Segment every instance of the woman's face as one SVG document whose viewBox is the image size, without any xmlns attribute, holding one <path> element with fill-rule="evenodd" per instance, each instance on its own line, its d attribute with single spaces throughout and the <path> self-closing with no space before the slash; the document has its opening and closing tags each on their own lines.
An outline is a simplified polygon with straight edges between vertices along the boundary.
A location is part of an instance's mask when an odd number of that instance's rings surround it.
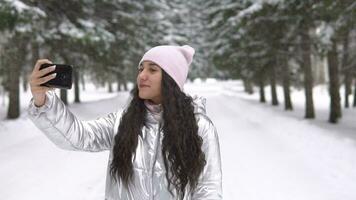
<svg viewBox="0 0 356 200">
<path fill-rule="evenodd" d="M 139 97 L 142 99 L 147 99 L 152 101 L 156 104 L 160 104 L 161 102 L 161 87 L 162 73 L 162 69 L 156 64 L 150 61 L 143 61 L 139 67 L 139 69 L 137 79 L 137 83 L 139 91 Z"/>
</svg>

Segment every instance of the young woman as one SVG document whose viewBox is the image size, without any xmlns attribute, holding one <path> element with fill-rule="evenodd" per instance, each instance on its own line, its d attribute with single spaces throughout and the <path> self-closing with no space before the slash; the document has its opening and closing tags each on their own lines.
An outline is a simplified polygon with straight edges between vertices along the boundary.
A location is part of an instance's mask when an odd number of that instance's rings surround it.
<svg viewBox="0 0 356 200">
<path fill-rule="evenodd" d="M 53 76 L 43 76 L 55 68 L 38 69 L 42 63 L 52 63 L 48 60 L 38 60 L 31 75 L 30 85 L 33 96 L 28 109 L 30 118 L 41 131 L 54 143 L 61 148 L 70 150 L 95 152 L 106 150 L 110 150 L 109 160 L 107 173 L 105 199 L 110 200 L 142 200 L 199 199 L 203 200 L 214 199 L 222 199 L 222 177 L 220 153 L 217 131 L 205 111 L 205 98 L 192 98 L 182 91 L 195 50 L 188 45 L 182 46 L 167 46 L 154 47 L 145 53 L 139 64 L 137 79 L 137 83 L 131 92 L 132 98 L 130 103 L 121 115 L 116 112 L 111 113 L 105 117 L 89 121 L 81 121 L 67 109 L 63 103 L 50 88 L 39 86 L 43 83 L 55 77 Z"/>
</svg>

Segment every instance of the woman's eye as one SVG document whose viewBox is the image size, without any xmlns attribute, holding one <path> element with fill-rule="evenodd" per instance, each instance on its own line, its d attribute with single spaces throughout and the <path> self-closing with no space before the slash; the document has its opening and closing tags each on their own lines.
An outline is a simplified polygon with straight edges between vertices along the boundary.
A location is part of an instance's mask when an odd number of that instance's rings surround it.
<svg viewBox="0 0 356 200">
<path fill-rule="evenodd" d="M 156 72 L 158 70 L 151 68 L 147 69 L 151 72 Z M 140 68 L 139 67 L 138 72 L 142 72 L 144 69 L 145 68 Z"/>
</svg>

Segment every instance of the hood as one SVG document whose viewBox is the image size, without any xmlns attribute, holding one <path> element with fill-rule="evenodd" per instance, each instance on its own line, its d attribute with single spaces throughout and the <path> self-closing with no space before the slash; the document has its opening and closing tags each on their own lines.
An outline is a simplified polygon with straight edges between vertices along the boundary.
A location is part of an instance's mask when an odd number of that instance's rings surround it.
<svg viewBox="0 0 356 200">
<path fill-rule="evenodd" d="M 197 114 L 204 114 L 205 116 L 206 112 L 206 98 L 205 98 L 201 96 L 196 95 L 192 97 L 193 99 L 194 109 L 194 113 Z"/>
</svg>

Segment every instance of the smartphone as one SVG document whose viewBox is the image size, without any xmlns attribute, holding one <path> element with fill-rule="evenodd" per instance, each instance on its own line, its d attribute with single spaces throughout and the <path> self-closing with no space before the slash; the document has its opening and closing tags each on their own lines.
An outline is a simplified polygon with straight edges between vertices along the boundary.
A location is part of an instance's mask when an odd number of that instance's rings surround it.
<svg viewBox="0 0 356 200">
<path fill-rule="evenodd" d="M 41 84 L 41 86 L 51 87 L 55 88 L 66 89 L 71 89 L 72 86 L 73 68 L 71 65 L 61 64 L 53 64 L 45 63 L 47 64 L 43 64 L 40 66 L 40 70 L 51 66 L 56 65 L 56 66 L 55 70 L 43 76 L 44 77 L 54 73 L 56 73 L 56 77 L 54 79 L 50 80 L 45 83 Z"/>
</svg>

